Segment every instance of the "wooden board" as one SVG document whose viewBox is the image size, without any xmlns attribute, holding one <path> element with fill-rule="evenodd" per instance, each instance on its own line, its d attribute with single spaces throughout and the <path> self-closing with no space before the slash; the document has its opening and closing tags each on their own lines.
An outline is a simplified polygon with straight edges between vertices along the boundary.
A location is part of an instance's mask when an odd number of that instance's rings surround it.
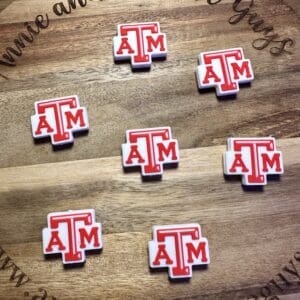
<svg viewBox="0 0 300 300">
<path fill-rule="evenodd" d="M 24 21 L 33 21 L 38 14 L 49 14 L 50 24 L 24 50 L 15 67 L 0 67 L 0 299 L 42 299 L 43 289 L 58 299 L 200 299 L 217 300 L 246 299 L 251 295 L 262 295 L 268 292 L 266 286 L 272 279 L 281 284 L 282 291 L 271 284 L 272 292 L 282 299 L 300 299 L 300 278 L 283 269 L 293 270 L 293 264 L 300 274 L 299 250 L 300 206 L 299 201 L 300 149 L 299 60 L 299 0 L 256 0 L 253 10 L 265 19 L 283 37 L 292 37 L 296 42 L 290 53 L 274 56 L 269 53 L 269 48 L 259 51 L 252 48 L 252 41 L 264 35 L 252 31 L 246 20 L 232 26 L 227 21 L 233 15 L 232 0 L 225 0 L 211 7 L 205 0 L 133 0 L 89 1 L 87 7 L 75 9 L 70 15 L 58 17 L 51 11 L 55 0 L 0 0 L 0 57 L 22 29 Z M 194 270 L 193 279 L 188 282 L 173 283 L 168 280 L 166 272 L 149 272 L 147 244 L 151 237 L 151 226 L 159 224 L 199 222 L 210 244 L 212 262 L 208 270 Z M 46 225 L 46 216 L 50 211 L 93 208 L 104 229 L 104 251 L 99 255 L 89 255 L 83 269 L 63 269 L 61 259 L 45 260 L 42 254 L 41 231 Z M 272 135 L 279 139 L 278 146 L 284 153 L 285 172 L 280 181 L 270 181 L 264 192 L 242 190 L 240 180 L 224 180 L 221 159 L 228 136 L 261 136 Z M 139 173 L 124 174 L 121 167 L 120 146 L 125 140 L 125 131 L 129 129 L 171 125 L 174 138 L 178 139 L 182 158 L 179 168 L 165 171 L 162 182 L 142 183 Z M 87 107 L 91 128 L 88 135 L 76 138 L 74 147 L 61 151 L 54 151 L 49 143 L 34 144 L 30 127 L 30 116 L 34 114 L 34 101 L 73 94 L 79 95 L 82 105 Z M 213 92 L 198 93 L 195 74 L 200 51 L 238 47 L 244 47 L 245 56 L 251 60 L 256 78 L 251 87 L 243 87 L 235 100 L 219 101 Z M 159 21 L 163 32 L 168 36 L 169 55 L 167 61 L 154 61 L 151 72 L 132 72 L 129 64 L 114 64 L 112 53 L 112 41 L 118 22 Z M 15 287 L 24 272 L 23 285 Z M 291 283 L 287 287 L 279 273 Z"/>
<path fill-rule="evenodd" d="M 161 1 L 154 0 L 148 1 L 89 1 L 85 8 L 78 8 L 69 16 L 56 17 L 50 9 L 55 1 L 19 0 L 13 2 L 0 13 L 0 49 L 4 50 L 22 29 L 24 21 L 33 20 L 37 14 L 49 14 L 50 24 L 24 51 L 15 68 L 0 66 L 0 73 L 10 79 L 0 78 L 0 126 L 1 130 L 0 143 L 3 147 L 0 158 L 0 166 L 4 167 L 120 155 L 120 145 L 124 140 L 125 129 L 171 126 L 175 136 L 179 139 L 181 149 L 222 144 L 228 135 L 275 135 L 279 138 L 299 136 L 299 43 L 295 44 L 291 54 L 286 53 L 278 57 L 271 56 L 268 49 L 257 51 L 251 45 L 253 40 L 262 37 L 262 33 L 254 33 L 245 20 L 232 26 L 226 21 L 234 14 L 231 1 L 227 0 L 210 7 L 206 1 L 183 0 Z M 30 127 L 30 116 L 34 114 L 34 101 L 73 94 L 78 94 L 82 105 L 88 108 L 91 129 L 88 136 L 78 138 L 72 149 L 56 152 L 47 144 L 34 145 Z M 203 93 L 198 92 L 195 76 L 200 51 L 238 47 L 243 47 L 247 58 L 251 59 L 256 79 L 250 88 L 243 88 L 235 101 L 218 101 L 213 92 Z M 160 20 L 162 31 L 168 34 L 169 55 L 167 61 L 154 63 L 151 72 L 132 73 L 129 63 L 114 65 L 112 53 L 112 39 L 116 32 L 116 25 L 120 22 L 147 21 Z M 255 8 L 283 37 L 290 36 L 296 40 L 299 36 L 299 16 L 284 1 L 257 1 Z"/>
<path fill-rule="evenodd" d="M 300 139 L 279 140 L 278 148 L 283 151 L 286 172 L 280 181 L 270 181 L 264 192 L 247 192 L 242 190 L 240 180 L 226 181 L 222 173 L 222 154 L 225 150 L 225 146 L 218 146 L 181 151 L 181 160 L 179 168 L 165 171 L 162 182 L 141 183 L 140 173 L 123 174 L 119 157 L 87 160 L 2 169 L 0 173 L 0 212 L 1 226 L 0 245 L 14 261 L 18 267 L 30 277 L 37 291 L 38 287 L 44 287 L 52 295 L 62 299 L 96 299 L 102 298 L 167 299 L 195 298 L 204 299 L 244 299 L 251 294 L 259 294 L 262 287 L 278 274 L 300 248 L 299 232 L 300 226 L 299 178 L 300 174 L 300 161 L 299 154 Z M 203 235 L 209 239 L 212 263 L 207 270 L 194 270 L 192 279 L 188 282 L 175 284 L 168 281 L 167 272 L 149 272 L 147 244 L 151 237 L 151 227 L 156 224 L 169 224 L 199 222 L 202 226 Z M 50 212 L 86 208 L 95 208 L 97 219 L 103 223 L 104 249 L 100 255 L 89 255 L 85 267 L 64 271 L 61 259 L 45 260 L 42 254 L 41 231 L 47 225 L 45 216 Z M 27 284 L 17 289 L 8 279 L 12 269 L 0 272 L 0 290 L 3 294 L 3 299 L 14 299 L 19 297 L 22 291 L 28 289 Z M 288 290 L 288 294 L 300 291 L 297 277 L 283 273 L 292 284 Z M 300 271 L 300 261 L 294 260 L 295 265 Z"/>
</svg>

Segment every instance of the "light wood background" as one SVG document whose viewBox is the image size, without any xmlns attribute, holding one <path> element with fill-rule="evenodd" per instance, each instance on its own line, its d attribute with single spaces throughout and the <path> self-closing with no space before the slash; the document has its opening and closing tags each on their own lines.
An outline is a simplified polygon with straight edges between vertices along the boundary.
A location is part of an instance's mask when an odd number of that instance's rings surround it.
<svg viewBox="0 0 300 300">
<path fill-rule="evenodd" d="M 259 51 L 252 49 L 251 42 L 263 34 L 253 32 L 245 20 L 233 26 L 226 21 L 233 15 L 231 0 L 224 0 L 219 4 L 210 7 L 205 0 L 142 1 L 134 0 L 89 1 L 86 8 L 78 8 L 69 16 L 56 17 L 52 12 L 52 5 L 58 1 L 20 0 L 0 0 L 0 48 L 1 54 L 23 28 L 23 22 L 33 20 L 37 14 L 49 13 L 50 25 L 26 49 L 14 68 L 0 66 L 0 82 L 0 246 L 33 281 L 17 288 L 9 279 L 11 269 L 0 270 L 0 299 L 23 299 L 25 290 L 35 295 L 40 286 L 59 299 L 226 299 L 246 299 L 249 294 L 259 294 L 262 287 L 277 275 L 300 248 L 300 219 L 299 186 L 300 165 L 299 44 L 299 2 L 295 0 L 255 1 L 255 9 L 280 35 L 292 37 L 297 41 L 292 53 L 273 58 L 267 50 Z M 176 284 L 170 283 L 166 272 L 150 273 L 148 266 L 147 242 L 151 239 L 151 226 L 159 224 L 173 224 L 199 221 L 209 242 L 212 262 L 208 270 L 194 270 L 192 281 Z M 46 216 L 49 212 L 93 207 L 104 231 L 104 249 L 101 255 L 89 255 L 84 269 L 64 270 L 60 259 L 45 261 L 42 254 L 41 231 L 46 225 Z M 261 136 L 272 135 L 279 139 L 278 148 L 284 152 L 285 172 L 280 181 L 270 181 L 264 192 L 244 192 L 239 181 L 226 181 L 222 174 L 222 154 L 225 150 L 226 138 L 232 136 Z M 171 125 L 174 138 L 179 139 L 182 160 L 178 169 L 165 171 L 162 182 L 142 183 L 139 173 L 123 174 L 121 166 L 120 146 L 125 140 L 125 130 L 130 129 Z M 79 95 L 82 105 L 87 107 L 91 128 L 88 135 L 76 138 L 73 148 L 62 151 L 53 151 L 50 143 L 34 144 L 30 127 L 30 116 L 34 114 L 34 101 L 73 94 Z M 245 57 L 251 59 L 256 79 L 250 88 L 242 88 L 236 100 L 218 101 L 213 92 L 200 94 L 197 89 L 195 71 L 200 51 L 237 47 L 244 47 Z M 114 64 L 112 54 L 112 40 L 119 22 L 159 21 L 163 32 L 167 33 L 169 53 L 167 61 L 154 63 L 151 72 L 132 73 L 129 63 Z M 296 277 L 287 275 L 292 284 L 279 299 L 300 299 L 300 287 Z M 295 262 L 300 274 L 300 263 Z"/>
<path fill-rule="evenodd" d="M 85 8 L 78 8 L 70 16 L 57 17 L 50 11 L 54 1 L 18 0 L 13 2 L 0 14 L 0 49 L 5 49 L 22 29 L 24 21 L 32 20 L 36 15 L 48 12 L 51 23 L 25 51 L 16 68 L 0 66 L 0 72 L 11 80 L 1 79 L 0 105 L 1 147 L 0 166 L 4 167 L 119 155 L 126 129 L 165 126 L 171 126 L 175 136 L 179 139 L 181 149 L 223 144 L 228 135 L 274 135 L 278 137 L 294 137 L 299 135 L 299 124 L 295 126 L 299 114 L 299 43 L 295 43 L 294 55 L 285 54 L 280 57 L 272 57 L 268 50 L 259 51 L 252 49 L 251 42 L 263 34 L 253 32 L 245 20 L 234 26 L 227 23 L 228 18 L 233 15 L 231 0 L 225 0 L 221 4 L 209 6 L 206 1 L 182 0 L 122 1 L 89 1 Z M 73 148 L 62 152 L 53 152 L 50 144 L 34 145 L 30 125 L 30 116 L 34 114 L 34 101 L 73 94 L 78 94 L 82 105 L 87 107 L 91 128 L 89 135 L 76 140 Z M 256 79 L 250 88 L 243 88 L 235 101 L 218 101 L 212 92 L 200 94 L 197 88 L 195 73 L 200 51 L 231 48 L 238 46 L 244 47 L 245 57 L 251 59 Z M 167 61 L 154 63 L 151 72 L 132 73 L 130 64 L 114 64 L 112 53 L 112 40 L 119 22 L 160 20 L 162 31 L 167 33 L 169 53 Z M 257 11 L 283 36 L 299 37 L 299 17 L 284 1 L 257 1 Z"/>
<path fill-rule="evenodd" d="M 281 181 L 270 181 L 264 192 L 244 192 L 239 181 L 226 181 L 222 175 L 222 154 L 225 150 L 225 146 L 218 146 L 185 150 L 181 150 L 181 160 L 179 168 L 166 171 L 161 182 L 141 183 L 140 173 L 123 174 L 120 162 L 120 157 L 116 157 L 1 169 L 0 177 L 1 183 L 0 191 L 1 245 L 19 267 L 29 275 L 36 288 L 42 286 L 60 299 L 99 299 L 103 298 L 166 299 L 198 298 L 203 299 L 245 299 L 247 295 L 259 292 L 260 288 L 278 274 L 300 248 L 299 232 L 300 224 L 299 180 L 300 170 L 299 148 L 300 138 L 295 139 L 279 140 L 278 147 L 283 151 L 286 171 Z M 207 270 L 194 270 L 192 281 L 177 284 L 169 282 L 167 272 L 151 273 L 148 267 L 147 242 L 152 239 L 152 225 L 159 224 L 188 223 L 192 221 L 201 223 L 202 235 L 208 238 L 211 255 L 211 264 Z M 104 237 L 104 247 L 101 255 L 88 255 L 85 267 L 71 270 L 64 270 L 61 259 L 44 260 L 42 253 L 41 232 L 46 225 L 46 214 L 55 211 L 64 211 L 70 209 L 95 208 L 97 220 L 102 222 Z M 22 288 L 16 288 L 8 280 L 10 270 L 0 272 L 0 290 L 6 299 L 15 299 L 20 295 Z M 300 292 L 297 277 L 283 273 L 293 284 L 288 293 Z M 299 271 L 300 262 L 294 262 Z M 23 289 L 29 288 L 25 284 Z"/>
</svg>

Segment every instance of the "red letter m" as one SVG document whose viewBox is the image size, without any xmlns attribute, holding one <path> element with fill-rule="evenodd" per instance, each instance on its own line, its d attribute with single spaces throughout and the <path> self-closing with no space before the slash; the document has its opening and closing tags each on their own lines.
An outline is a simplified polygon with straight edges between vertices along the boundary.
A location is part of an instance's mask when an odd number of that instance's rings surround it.
<svg viewBox="0 0 300 300">
<path fill-rule="evenodd" d="M 208 261 L 207 257 L 206 248 L 206 243 L 204 242 L 200 242 L 198 245 L 197 250 L 192 243 L 188 243 L 186 244 L 188 252 L 188 263 L 192 263 L 194 262 L 193 255 L 198 260 L 201 255 L 201 262 L 206 262 Z"/>
<path fill-rule="evenodd" d="M 86 240 L 88 244 L 91 244 L 92 240 L 94 241 L 93 244 L 94 247 L 100 247 L 98 231 L 99 228 L 97 227 L 93 227 L 90 231 L 90 233 L 89 234 L 85 228 L 79 228 L 80 238 L 80 248 L 84 249 L 86 248 L 86 244 L 85 242 Z"/>
<path fill-rule="evenodd" d="M 164 35 L 162 34 L 163 35 L 159 35 L 156 40 L 151 36 L 147 36 L 146 39 L 147 37 L 148 48 L 148 52 L 153 52 L 153 50 L 158 48 L 160 44 L 160 51 L 165 51 L 166 49 L 164 43 Z"/>
<path fill-rule="evenodd" d="M 79 125 L 80 127 L 84 127 L 85 125 L 83 111 L 83 109 L 78 109 L 75 115 L 73 115 L 71 111 L 68 111 L 64 114 L 66 114 L 67 124 L 67 129 L 69 129 L 73 128 L 73 125 L 76 125 L 78 122 L 79 120 Z"/>
<path fill-rule="evenodd" d="M 262 154 L 263 168 L 263 172 L 268 172 L 268 165 L 271 168 L 273 168 L 276 163 L 276 169 L 275 167 L 276 172 L 280 172 L 282 171 L 281 167 L 280 158 L 280 153 L 275 153 L 271 159 L 268 154 L 264 153 Z"/>
<path fill-rule="evenodd" d="M 243 61 L 241 66 L 239 66 L 239 64 L 235 62 L 231 64 L 233 70 L 234 76 L 234 80 L 238 80 L 240 77 L 241 76 L 246 76 L 246 78 L 251 78 L 251 73 L 249 65 L 249 61 Z"/>
<path fill-rule="evenodd" d="M 171 152 L 172 154 L 171 159 L 173 160 L 177 160 L 176 146 L 176 142 L 170 142 L 168 145 L 167 149 L 162 142 L 157 144 L 159 156 L 159 161 L 164 161 L 164 157 L 169 157 Z"/>
</svg>

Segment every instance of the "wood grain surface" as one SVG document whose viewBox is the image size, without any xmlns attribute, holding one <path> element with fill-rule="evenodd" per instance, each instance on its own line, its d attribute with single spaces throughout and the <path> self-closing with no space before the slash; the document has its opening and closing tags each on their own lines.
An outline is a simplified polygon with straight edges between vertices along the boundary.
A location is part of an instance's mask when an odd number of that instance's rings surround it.
<svg viewBox="0 0 300 300">
<path fill-rule="evenodd" d="M 163 126 L 171 126 L 175 137 L 179 139 L 181 149 L 220 144 L 224 144 L 224 137 L 231 135 L 263 136 L 272 134 L 279 138 L 299 136 L 299 68 L 300 54 L 297 40 L 299 36 L 299 16 L 285 1 L 256 1 L 255 9 L 283 36 L 291 36 L 297 41 L 290 54 L 286 53 L 278 57 L 271 56 L 268 49 L 257 51 L 251 45 L 253 40 L 263 35 L 253 32 L 246 21 L 231 26 L 227 21 L 233 14 L 232 1 L 226 0 L 217 5 L 209 6 L 205 0 L 139 1 L 89 1 L 86 7 L 77 9 L 68 16 L 56 17 L 51 8 L 55 1 L 15 0 L 0 13 L 0 49 L 4 50 L 24 27 L 22 22 L 35 19 L 35 15 L 48 13 L 50 21 L 49 27 L 41 32 L 34 42 L 24 49 L 24 54 L 17 62 L 17 68 L 0 66 L 0 73 L 10 79 L 0 78 L 0 114 L 1 144 L 0 166 L 5 167 L 119 155 L 120 145 L 124 140 L 125 130 L 130 129 Z M 88 136 L 77 138 L 72 149 L 57 152 L 53 151 L 49 143 L 34 145 L 30 127 L 30 116 L 34 114 L 34 101 L 78 94 L 82 105 L 87 107 L 91 128 Z M 243 88 L 235 101 L 218 101 L 213 92 L 203 93 L 198 92 L 195 76 L 200 51 L 238 47 L 243 47 L 246 57 L 251 59 L 256 79 L 250 88 Z M 160 20 L 162 32 L 167 33 L 169 52 L 167 61 L 154 62 L 151 72 L 132 73 L 129 63 L 114 64 L 112 53 L 112 41 L 118 23 Z"/>
<path fill-rule="evenodd" d="M 300 248 L 299 232 L 300 226 L 299 177 L 300 173 L 299 138 L 279 141 L 278 148 L 283 151 L 286 170 L 280 181 L 270 181 L 264 192 L 247 192 L 242 189 L 240 180 L 228 181 L 224 179 L 222 169 L 222 154 L 225 150 L 225 146 L 218 146 L 186 150 L 181 151 L 181 161 L 178 169 L 166 170 L 162 182 L 142 183 L 139 173 L 123 174 L 120 157 L 116 157 L 1 169 L 0 212 L 1 225 L 0 245 L 14 261 L 18 267 L 32 279 L 32 284 L 46 288 L 49 293 L 61 299 L 99 299 L 103 298 L 168 299 L 198 298 L 203 299 L 244 299 L 249 295 L 255 293 L 280 272 L 282 267 L 289 262 Z M 151 238 L 152 225 L 173 223 L 180 223 L 200 222 L 204 236 L 208 238 L 211 252 L 211 264 L 207 270 L 193 270 L 193 277 L 189 282 L 177 283 L 169 282 L 167 272 L 149 272 L 147 244 Z M 64 270 L 61 259 L 45 260 L 42 254 L 41 231 L 47 224 L 46 215 L 50 212 L 86 208 L 95 208 L 98 221 L 102 222 L 104 237 L 104 248 L 100 255 L 88 255 L 85 267 L 69 270 Z M 19 297 L 22 289 L 14 287 L 14 282 L 8 282 L 10 268 L 6 272 L 0 271 L 0 290 L 5 299 L 14 299 Z M 285 275 L 292 284 L 287 294 L 300 290 L 298 277 Z M 295 266 L 300 270 L 300 261 L 295 261 Z"/>
<path fill-rule="evenodd" d="M 300 300 L 300 204 L 299 200 L 300 150 L 300 101 L 299 0 L 256 0 L 253 10 L 270 23 L 281 36 L 293 38 L 296 42 L 289 53 L 273 57 L 269 52 L 269 48 L 259 51 L 252 48 L 252 40 L 262 37 L 261 33 L 253 32 L 246 19 L 232 26 L 227 21 L 233 15 L 232 0 L 224 0 L 216 5 L 208 5 L 206 0 L 90 0 L 85 8 L 79 7 L 67 16 L 55 16 L 51 7 L 59 0 L 0 0 L 0 57 L 24 28 L 24 22 L 34 21 L 37 14 L 48 15 L 51 23 L 24 50 L 15 67 L 0 66 L 0 300 L 43 299 L 41 287 L 47 290 L 50 299 L 106 299 L 205 299 L 210 300 L 253 299 L 267 292 L 266 286 L 273 279 L 281 285 L 282 292 L 272 285 L 272 292 L 279 296 L 260 298 L 270 300 Z M 151 272 L 148 267 L 147 243 L 152 237 L 151 226 L 198 222 L 209 242 L 212 262 L 207 270 L 194 270 L 192 280 L 178 283 L 169 282 L 167 272 Z M 64 270 L 61 259 L 45 260 L 42 253 L 41 232 L 46 225 L 46 217 L 49 212 L 95 208 L 97 220 L 103 224 L 104 248 L 100 255 L 89 255 L 83 268 Z M 264 191 L 243 191 L 240 180 L 227 180 L 223 177 L 222 156 L 228 136 L 269 136 L 279 138 L 278 147 L 284 154 L 285 173 L 280 180 L 270 180 Z M 120 146 L 125 140 L 125 130 L 130 129 L 171 125 L 173 135 L 179 142 L 181 160 L 179 168 L 165 171 L 162 181 L 142 183 L 139 172 L 124 174 L 121 167 Z M 54 152 L 49 142 L 34 144 L 31 132 L 30 117 L 34 112 L 34 101 L 78 94 L 82 105 L 88 108 L 90 127 L 89 135 L 77 137 L 72 148 Z M 243 87 L 235 100 L 219 101 L 213 92 L 199 93 L 195 76 L 200 51 L 243 47 L 246 58 L 250 58 L 255 74 L 255 80 L 250 87 Z M 169 53 L 167 61 L 155 61 L 150 72 L 132 72 L 130 63 L 114 64 L 112 52 L 112 40 L 116 33 L 117 23 L 160 21 L 162 32 L 167 33 Z M 23 272 L 29 281 L 17 288 L 18 277 Z M 299 275 L 283 271 L 286 267 L 292 269 L 291 260 Z M 279 274 L 284 275 L 290 284 L 286 284 Z M 4 266 L 7 255 L 11 260 Z"/>
</svg>

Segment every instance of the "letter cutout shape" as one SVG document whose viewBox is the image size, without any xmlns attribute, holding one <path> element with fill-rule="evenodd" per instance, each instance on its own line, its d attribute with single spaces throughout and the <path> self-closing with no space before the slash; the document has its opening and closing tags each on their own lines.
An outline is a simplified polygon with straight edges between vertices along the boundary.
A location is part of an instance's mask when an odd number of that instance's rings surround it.
<svg viewBox="0 0 300 300">
<path fill-rule="evenodd" d="M 181 225 L 176 225 L 154 226 L 153 229 L 153 240 L 149 242 L 149 263 L 151 268 L 168 268 L 169 272 L 169 277 L 172 279 L 186 279 L 192 277 L 192 267 L 198 265 L 206 265 L 210 264 L 209 248 L 207 239 L 201 236 L 201 229 L 199 224 L 183 224 Z"/>
<path fill-rule="evenodd" d="M 122 144 L 123 168 L 134 167 L 141 167 L 142 177 L 150 176 L 162 176 L 163 172 L 163 165 L 168 164 L 173 164 L 177 165 L 179 162 L 179 155 L 178 140 L 172 139 L 171 128 L 169 127 L 163 127 L 159 128 L 154 128 L 130 130 L 126 131 L 126 136 L 127 144 Z"/>
<path fill-rule="evenodd" d="M 50 137 L 53 146 L 65 145 L 74 142 L 73 132 L 87 131 L 89 127 L 88 117 L 86 108 L 80 106 L 79 100 L 77 96 L 70 96 L 66 97 L 35 102 L 35 115 L 31 116 L 32 133 L 35 140 L 36 139 Z"/>
<path fill-rule="evenodd" d="M 62 254 L 63 264 L 81 264 L 85 262 L 85 251 L 102 249 L 103 245 L 102 238 L 102 227 L 100 223 L 96 223 L 95 213 L 94 209 L 88 209 L 82 210 L 50 213 L 47 218 L 48 223 L 48 227 L 43 229 L 42 235 L 43 237 L 43 251 L 45 255 Z"/>
<path fill-rule="evenodd" d="M 224 175 L 242 175 L 242 184 L 246 186 L 253 185 L 267 185 L 267 175 L 284 174 L 284 169 L 282 156 L 282 152 L 276 150 L 276 142 L 274 138 L 270 137 L 263 138 L 228 138 L 228 149 L 224 155 L 223 161 L 224 163 Z"/>
<path fill-rule="evenodd" d="M 233 48 L 235 49 L 230 49 L 218 51 L 213 51 L 200 53 L 199 60 L 199 65 L 196 72 L 198 85 L 199 89 L 216 88 L 216 93 L 219 97 L 238 94 L 239 90 L 239 84 L 251 83 L 255 79 L 250 60 L 244 58 L 243 48 Z"/>
<path fill-rule="evenodd" d="M 115 61 L 127 60 L 131 60 L 131 65 L 133 69 L 144 68 L 150 68 L 152 63 L 152 58 L 167 58 L 167 46 L 166 35 L 160 32 L 160 24 L 157 22 L 151 22 L 147 23 L 123 24 L 117 26 L 117 36 L 114 37 L 113 46 L 114 57 Z"/>
</svg>

